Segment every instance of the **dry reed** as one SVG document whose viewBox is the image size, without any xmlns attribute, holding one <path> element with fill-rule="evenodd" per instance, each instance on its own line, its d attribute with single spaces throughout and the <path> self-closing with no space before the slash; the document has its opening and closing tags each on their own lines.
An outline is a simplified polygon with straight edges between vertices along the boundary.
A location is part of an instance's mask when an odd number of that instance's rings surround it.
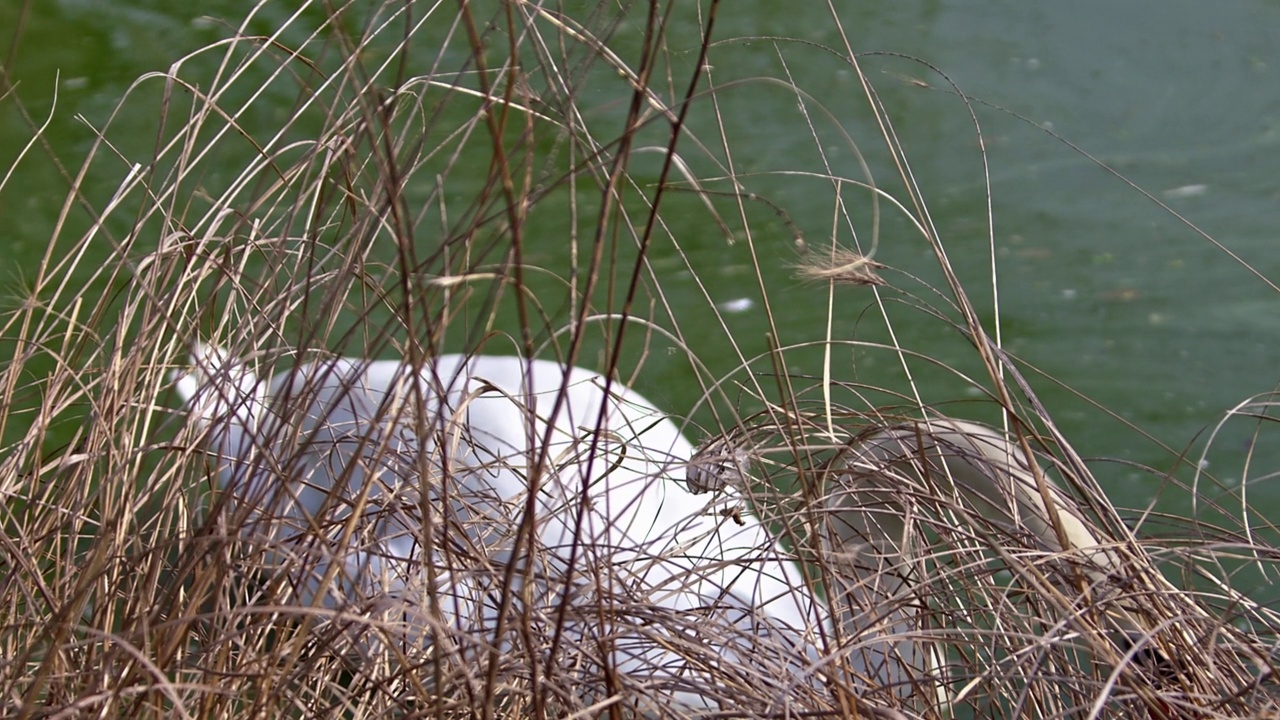
<svg viewBox="0 0 1280 720">
<path fill-rule="evenodd" d="M 841 554 L 824 541 L 834 520 L 824 499 L 849 483 L 849 460 L 873 433 L 935 417 L 911 387 L 865 387 L 840 376 L 830 351 L 857 345 L 833 333 L 798 345 L 736 346 L 738 372 L 710 372 L 701 362 L 697 326 L 662 288 L 674 269 L 649 262 L 657 243 L 688 270 L 683 215 L 748 246 L 754 282 L 773 324 L 776 291 L 759 271 L 777 253 L 751 231 L 761 216 L 805 234 L 735 171 L 732 144 L 714 135 L 726 86 L 716 84 L 715 16 L 733 4 L 567 7 L 510 0 L 452 6 L 377 1 L 308 3 L 267 36 L 248 32 L 249 22 L 135 89 L 160 89 L 157 136 L 149 158 L 115 157 L 108 125 L 84 167 L 129 166 L 110 199 L 86 197 L 76 181 L 43 263 L 0 329 L 13 354 L 0 373 L 3 508 L 0 673 L 4 714 L 15 717 L 586 717 L 677 713 L 641 679 L 544 662 L 536 623 L 526 614 L 521 652 L 425 653 L 368 638 L 393 636 L 392 621 L 366 608 L 305 604 L 279 569 L 281 546 L 254 531 L 253 516 L 220 492 L 198 429 L 185 423 L 170 380 L 196 339 L 212 339 L 263 368 L 285 369 L 329 354 L 404 358 L 416 366 L 446 350 L 548 358 L 640 383 L 668 348 L 703 390 L 696 412 L 717 423 L 689 471 L 694 481 L 737 484 L 796 552 L 812 587 L 837 607 L 864 592 L 840 593 Z M 1011 505 L 1003 517 L 936 482 L 937 460 L 905 453 L 914 470 L 878 468 L 887 485 L 864 491 L 880 513 L 900 514 L 899 557 L 876 556 L 893 585 L 860 613 L 884 618 L 877 632 L 901 634 L 923 656 L 900 659 L 911 678 L 899 687 L 878 687 L 852 672 L 851 656 L 883 637 L 827 627 L 802 671 L 761 684 L 720 660 L 730 628 L 689 623 L 677 651 L 717 679 L 706 695 L 724 699 L 723 717 L 1119 717 L 1194 718 L 1278 716 L 1271 696 L 1277 616 L 1231 589 L 1231 567 L 1249 564 L 1268 577 L 1278 553 L 1248 527 L 1211 529 L 1181 518 L 1164 538 L 1139 537 L 1128 527 L 1034 395 L 1018 366 L 989 335 L 950 264 L 874 86 L 847 47 L 833 51 L 859 77 L 883 137 L 857 139 L 882 144 L 900 181 L 883 187 L 818 166 L 811 173 L 830 185 L 836 235 L 867 223 L 877 241 L 883 207 L 890 207 L 933 248 L 944 277 L 938 309 L 894 286 L 895 273 L 872 261 L 875 249 L 811 251 L 801 270 L 816 308 L 826 287 L 830 319 L 897 298 L 951 323 L 980 361 L 988 402 L 1008 424 L 1015 461 L 1100 543 L 1106 562 L 1026 531 Z M 783 75 L 774 82 L 799 100 L 817 148 L 821 107 Z M 791 374 L 789 356 L 823 351 L 822 378 Z M 354 540 L 319 527 L 292 547 Z M 213 159 L 243 158 L 241 175 L 220 177 Z M 701 35 L 674 52 L 669 37 L 683 26 Z M 846 188 L 859 188 L 866 219 L 847 209 Z M 269 101 L 293 100 L 287 117 L 259 111 Z M 1265 417 L 1272 403 L 1263 397 L 1237 413 Z M 680 624 L 654 607 L 649 622 Z"/>
</svg>

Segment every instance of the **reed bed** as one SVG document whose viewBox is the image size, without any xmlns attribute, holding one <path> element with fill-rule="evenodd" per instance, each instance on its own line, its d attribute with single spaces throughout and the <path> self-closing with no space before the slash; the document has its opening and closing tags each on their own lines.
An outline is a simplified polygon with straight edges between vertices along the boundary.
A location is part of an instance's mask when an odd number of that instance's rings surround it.
<svg viewBox="0 0 1280 720">
<path fill-rule="evenodd" d="M 0 701 L 10 717 L 609 717 L 682 715 L 661 687 L 616 673 L 596 656 L 554 648 L 576 612 L 667 628 L 724 717 L 1108 717 L 1209 718 L 1280 717 L 1273 695 L 1278 616 L 1231 586 L 1239 575 L 1271 577 L 1278 554 L 1247 504 L 1236 525 L 1167 517 L 1161 533 L 1135 532 L 1129 514 L 1113 505 L 1032 389 L 1028 368 L 1002 349 L 954 270 L 872 78 L 849 46 L 823 49 L 855 76 L 878 135 L 841 138 L 863 166 L 852 174 L 815 162 L 804 174 L 831 197 L 831 217 L 813 226 L 753 189 L 755 177 L 738 173 L 722 104 L 738 86 L 717 64 L 745 46 L 717 35 L 715 22 L 733 3 L 553 4 L 509 0 L 452 5 L 354 0 L 344 3 L 303 2 L 293 15 L 263 1 L 215 43 L 138 82 L 122 102 L 155 105 L 156 139 L 144 158 L 123 149 L 107 125 L 76 178 L 44 260 L 0 325 L 9 356 L 0 375 L 3 523 L 0 547 Z M 668 408 L 701 450 L 666 481 L 737 493 L 778 534 L 832 614 L 880 619 L 859 625 L 813 623 L 811 656 L 780 646 L 754 648 L 763 670 L 754 674 L 724 659 L 736 629 L 637 606 L 620 611 L 602 591 L 591 608 L 523 607 L 510 644 L 437 632 L 434 645 L 396 642 L 403 617 L 379 607 L 376 589 L 356 588 L 343 608 L 310 598 L 291 581 L 390 517 L 422 521 L 425 492 L 408 492 L 355 528 L 318 522 L 282 543 L 269 515 L 220 485 L 205 430 L 189 420 L 172 386 L 197 340 L 215 342 L 265 375 L 336 355 L 403 359 L 417 369 L 442 352 L 518 355 L 584 366 L 647 392 L 683 376 L 687 405 Z M 929 350 L 838 335 L 785 341 L 777 325 L 798 291 L 835 326 L 895 303 L 931 317 L 971 354 L 973 374 L 929 357 Z M 750 258 L 748 282 L 771 322 L 768 336 L 733 340 L 729 321 L 699 279 L 692 232 Z M 942 370 L 981 390 L 981 401 L 949 408 L 928 407 L 912 380 L 872 383 L 843 376 L 838 357 L 854 348 Z M 912 277 L 874 261 L 882 222 L 906 228 L 937 257 L 942 282 L 922 293 Z M 935 431 L 971 406 L 994 423 L 1006 463 L 973 457 Z M 785 72 L 753 83 L 786 91 L 820 159 L 831 124 L 822 104 Z M 991 474 L 1031 478 L 994 501 L 958 490 L 937 447 Z M 904 647 L 901 684 L 881 686 L 854 671 L 854 655 L 887 639 Z M 367 420 L 374 463 L 400 463 L 377 434 L 406 421 L 384 406 Z M 310 441 L 284 431 L 271 439 L 284 478 Z M 907 437 L 893 462 L 863 454 L 886 431 Z M 800 277 L 779 288 L 761 268 L 775 262 L 783 247 Z M 1232 416 L 1268 428 L 1272 398 L 1244 402 Z M 111 197 L 95 197 L 80 181 L 122 167 Z M 835 537 L 853 511 L 866 542 L 852 549 Z M 709 332 L 731 346 L 732 363 L 704 361 Z M 680 272 L 693 277 L 693 296 L 663 292 Z M 1069 525 L 1097 542 L 1083 547 L 1068 541 Z M 228 157 L 242 159 L 238 176 L 219 174 Z"/>
</svg>

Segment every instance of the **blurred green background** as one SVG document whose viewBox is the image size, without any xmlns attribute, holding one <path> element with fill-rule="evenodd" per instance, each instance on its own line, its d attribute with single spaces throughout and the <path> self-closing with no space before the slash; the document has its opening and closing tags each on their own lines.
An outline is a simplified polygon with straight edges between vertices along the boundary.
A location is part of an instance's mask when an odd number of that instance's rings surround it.
<svg viewBox="0 0 1280 720">
<path fill-rule="evenodd" d="M 987 155 L 1005 347 L 1063 384 L 1179 451 L 1194 443 L 1234 405 L 1277 387 L 1280 298 L 1268 284 L 1160 207 L 1043 130 L 1062 135 L 1186 217 L 1267 278 L 1280 282 L 1280 174 L 1280 4 L 1267 0 L 1214 4 L 1183 0 L 1129 2 L 920 2 L 840 3 L 840 25 L 886 106 L 949 254 L 988 323 L 993 317 L 984 168 L 970 111 L 921 60 L 939 68 L 966 94 L 991 105 L 974 105 Z M 831 236 L 831 183 L 778 174 L 788 170 L 820 171 L 827 161 L 839 175 L 861 178 L 852 148 L 827 127 L 817 142 L 804 124 L 793 91 L 763 80 L 788 74 L 849 133 L 887 187 L 893 179 L 856 75 L 840 57 L 844 41 L 825 4 L 733 1 L 720 8 L 711 76 L 739 174 L 754 174 L 750 189 L 768 197 L 814 245 Z M 39 122 L 58 104 L 44 138 L 73 174 L 100 128 L 140 75 L 166 69 L 185 54 L 228 35 L 248 6 L 234 1 L 41 0 L 0 3 L 1 49 L 21 102 Z M 728 245 L 690 196 L 670 200 L 692 207 L 690 227 L 673 229 L 734 338 L 748 355 L 765 352 L 767 327 L 746 244 Z M 39 147 L 22 161 L 0 194 L 6 277 L 22 283 L 44 254 L 69 185 Z M 791 279 L 791 230 L 768 210 L 756 236 L 782 343 L 819 341 L 826 333 L 826 289 Z M 1052 381 L 1034 380 L 1057 424 L 1085 457 L 1117 458 L 1167 471 L 1176 458 Z M 1280 488 L 1268 479 L 1280 456 L 1250 422 L 1236 421 L 1215 438 L 1207 468 L 1233 493 L 1246 476 L 1254 509 L 1280 511 Z M 710 307 L 673 247 L 657 242 L 651 256 L 672 305 L 690 308 L 689 342 L 712 369 L 729 370 L 735 363 L 717 330 L 702 332 Z M 157 82 L 139 91 L 112 122 L 122 161 L 97 164 L 88 195 L 104 202 L 136 156 L 144 159 L 154 143 L 159 94 Z M 875 258 L 891 267 L 886 279 L 922 293 L 902 272 L 936 285 L 942 277 L 924 239 L 890 216 L 885 223 Z M 973 353 L 940 323 L 912 310 L 889 309 L 901 344 L 976 375 Z M 1162 507 L 1187 512 L 1191 500 L 1123 463 L 1099 462 L 1098 477 L 1119 505 L 1142 508 L 1159 493 Z M 685 414 L 699 393 L 687 364 L 657 358 L 638 384 L 659 405 Z M 839 376 L 907 391 L 905 380 L 889 354 L 841 351 L 832 362 Z M 841 289 L 836 337 L 884 341 L 884 332 L 862 319 L 872 302 L 869 290 Z M 8 167 L 32 134 L 13 102 L 0 102 L 0 167 Z M 965 386 L 923 367 L 920 378 L 927 401 L 967 398 Z M 291 113 L 295 95 L 266 96 L 254 121 L 268 125 Z M 292 13 L 292 3 L 274 3 L 260 10 L 248 30 L 268 33 Z M 695 57 L 697 26 L 673 26 L 669 43 L 677 59 Z M 712 139 L 716 120 L 710 103 L 695 107 L 691 129 Z M 640 30 L 623 25 L 612 41 L 622 54 L 638 46 Z M 801 353 L 794 371 L 815 372 L 820 355 Z M 542 261 L 554 264 L 563 247 L 549 236 Z M 243 158 L 228 158 L 227 174 L 234 174 Z"/>
</svg>

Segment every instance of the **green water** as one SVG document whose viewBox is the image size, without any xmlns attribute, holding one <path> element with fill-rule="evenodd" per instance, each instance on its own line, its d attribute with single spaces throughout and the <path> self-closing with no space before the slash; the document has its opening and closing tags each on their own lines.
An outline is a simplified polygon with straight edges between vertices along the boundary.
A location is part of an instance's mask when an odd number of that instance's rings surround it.
<svg viewBox="0 0 1280 720">
<path fill-rule="evenodd" d="M 970 111 L 921 60 L 941 69 L 968 96 L 1005 109 L 974 105 L 988 159 L 1003 342 L 1007 349 L 1063 384 L 1032 378 L 1042 400 L 1080 453 L 1169 469 L 1175 458 L 1081 398 L 1090 399 L 1174 449 L 1184 448 L 1238 403 L 1276 388 L 1280 298 L 1267 284 L 1156 204 L 1044 131 L 1047 127 L 1116 170 L 1214 237 L 1265 277 L 1280 281 L 1276 230 L 1280 207 L 1280 52 L 1276 41 L 1280 5 L 1262 0 L 1217 4 L 1149 0 L 1129 3 L 961 2 L 844 3 L 840 23 L 891 116 L 946 248 L 989 328 L 995 330 L 983 164 Z M 722 6 L 711 75 L 737 169 L 812 242 L 832 235 L 831 182 L 770 173 L 823 168 L 860 179 L 854 154 L 834 125 L 848 132 L 886 186 L 893 176 L 854 71 L 824 44 L 842 53 L 842 40 L 823 4 L 733 1 Z M 73 173 L 100 127 L 140 74 L 164 70 L 186 53 L 227 34 L 210 16 L 235 21 L 241 2 L 40 0 L 32 5 L 10 68 L 22 101 L 39 123 L 58 102 L 43 138 Z M 695 272 L 691 274 L 669 243 L 656 243 L 651 257 L 689 343 L 715 373 L 732 369 L 736 360 L 700 287 L 717 303 L 752 301 L 746 311 L 722 313 L 729 332 L 748 357 L 767 351 L 767 331 L 747 243 L 728 245 L 693 198 L 674 196 L 667 201 L 689 209 L 687 226 L 672 227 Z M 8 277 L 28 276 L 45 250 L 68 186 L 44 151 L 36 147 L 0 194 Z M 749 209 L 780 338 L 785 345 L 820 340 L 825 334 L 826 290 L 791 279 L 791 228 L 759 204 Z M 885 220 L 876 255 L 893 287 L 923 296 L 942 277 L 923 239 L 892 212 Z M 937 322 L 901 304 L 889 305 L 899 342 L 976 375 L 981 371 L 970 349 Z M 144 158 L 154 142 L 158 93 L 156 83 L 141 87 L 112 123 L 122 154 Z M 658 353 L 638 383 L 658 404 L 684 414 L 699 395 L 689 365 Z M 836 337 L 886 342 L 870 290 L 845 288 L 837 294 Z M 839 377 L 909 391 L 891 353 L 844 350 L 832 360 Z M 1208 467 L 1230 487 L 1240 484 L 1255 425 L 1236 420 L 1216 438 Z M 1099 478 L 1121 506 L 1143 507 L 1160 483 L 1119 463 L 1098 463 Z M 1265 432 L 1254 448 L 1248 491 L 1256 509 L 1280 508 L 1280 487 L 1264 478 L 1280 461 Z M 0 104 L 0 167 L 7 167 L 31 134 L 10 101 Z M 928 402 L 970 398 L 965 385 L 923 364 L 913 368 Z M 763 79 L 788 73 L 835 121 L 817 116 L 819 141 L 810 134 L 793 92 Z M 86 194 L 105 202 L 128 166 L 100 162 Z M 264 101 L 253 121 L 268 126 L 291 112 L 294 95 Z M 718 122 L 709 103 L 691 114 L 693 132 L 712 138 Z M 250 29 L 264 33 L 288 15 L 286 4 L 266 6 Z M 692 56 L 698 32 L 693 24 L 673 27 L 670 43 Z M 16 28 L 20 2 L 0 3 L 0 28 Z M 820 353 L 794 353 L 795 372 L 817 372 Z M 854 213 L 866 218 L 866 193 L 847 192 Z M 1161 506 L 1186 511 L 1187 495 L 1166 493 Z M 639 43 L 624 25 L 614 41 L 624 50 Z M 561 247 L 548 237 L 544 259 L 556 263 Z M 228 157 L 227 174 L 243 159 Z"/>
</svg>

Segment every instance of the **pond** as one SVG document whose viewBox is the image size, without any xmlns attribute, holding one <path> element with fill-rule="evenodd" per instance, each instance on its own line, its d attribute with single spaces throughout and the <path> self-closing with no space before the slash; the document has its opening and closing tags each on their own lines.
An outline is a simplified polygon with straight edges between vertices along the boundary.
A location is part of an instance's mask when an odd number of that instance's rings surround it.
<svg viewBox="0 0 1280 720">
<path fill-rule="evenodd" d="M 831 238 L 869 250 L 870 235 L 850 236 L 833 217 L 831 181 L 797 174 L 823 171 L 860 181 L 859 152 L 887 188 L 895 175 L 857 74 L 844 59 L 846 41 L 879 94 L 949 257 L 987 327 L 1009 351 L 1045 374 L 1029 379 L 1061 429 L 1084 457 L 1122 459 L 1093 465 L 1104 487 L 1120 506 L 1190 511 L 1190 496 L 1135 468 L 1174 469 L 1183 450 L 1222 484 L 1208 495 L 1237 492 L 1244 477 L 1255 510 L 1280 510 L 1280 487 L 1267 479 L 1280 457 L 1252 420 L 1227 423 L 1202 464 L 1199 450 L 1224 413 L 1250 398 L 1274 391 L 1280 376 L 1274 344 L 1280 333 L 1280 253 L 1276 253 L 1280 141 L 1280 5 L 1262 0 L 1217 4 L 1172 0 L 1125 3 L 910 2 L 841 4 L 837 23 L 823 4 L 734 1 L 720 8 L 707 87 L 690 114 L 690 129 L 701 138 L 731 137 L 735 170 L 767 204 L 749 202 L 753 243 L 729 242 L 691 195 L 669 200 L 690 207 L 689 225 L 671 229 L 681 245 L 655 244 L 650 257 L 671 305 L 688 309 L 685 340 L 714 373 L 736 366 L 735 342 L 747 358 L 767 352 L 771 332 L 782 345 L 813 343 L 827 337 L 827 288 L 794 279 L 795 232 L 817 247 Z M 0 28 L 23 28 L 5 61 L 32 122 L 49 124 L 0 192 L 9 278 L 31 277 L 48 248 L 73 173 L 101 128 L 140 75 L 166 70 L 186 53 L 230 34 L 245 3 L 59 0 L 0 5 Z M 982 368 L 962 337 L 912 304 L 946 307 L 929 289 L 944 279 L 925 239 L 885 203 L 874 255 L 892 289 L 883 311 L 871 289 L 838 289 L 833 337 L 890 343 L 881 314 L 892 319 L 896 342 L 978 378 Z M 157 82 L 139 89 L 111 122 L 121 161 L 97 164 L 85 194 L 100 203 L 154 142 L 160 94 Z M 678 414 L 693 411 L 700 391 L 688 363 L 658 357 L 637 381 L 647 396 Z M 893 353 L 844 348 L 831 358 L 833 375 L 910 392 L 910 385 Z M 973 398 L 974 389 L 926 363 L 912 369 L 922 398 L 931 403 Z M 7 168 L 33 134 L 12 101 L 0 102 L 0 164 Z M 292 112 L 295 95 L 265 98 L 251 121 L 269 125 Z M 289 16 L 291 3 L 262 6 L 248 29 L 265 34 Z M 673 57 L 693 57 L 699 29 L 689 22 L 668 37 Z M 536 262 L 562 262 L 562 244 L 550 237 L 529 240 Z M 623 25 L 611 39 L 620 53 L 639 45 L 640 29 Z M 818 353 L 796 353 L 795 373 L 817 373 L 823 361 Z M 868 192 L 843 193 L 866 228 Z M 989 408 L 950 410 L 992 420 Z M 768 322 L 757 272 L 770 290 Z M 242 158 L 228 157 L 225 173 L 234 174 Z"/>
</svg>

